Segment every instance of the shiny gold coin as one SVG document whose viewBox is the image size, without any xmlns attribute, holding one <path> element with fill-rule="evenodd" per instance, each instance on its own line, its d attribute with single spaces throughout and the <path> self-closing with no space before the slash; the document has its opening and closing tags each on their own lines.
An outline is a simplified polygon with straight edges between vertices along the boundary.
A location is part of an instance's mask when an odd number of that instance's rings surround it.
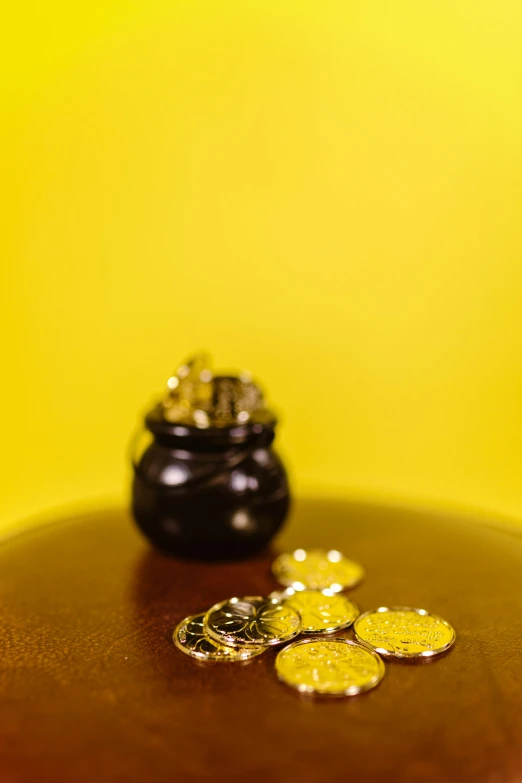
<svg viewBox="0 0 522 783">
<path fill-rule="evenodd" d="M 364 570 L 361 565 L 344 557 L 341 553 L 336 550 L 329 551 L 317 549 L 306 550 L 298 549 L 291 553 L 285 553 L 276 558 L 272 566 L 272 570 L 275 577 L 280 583 L 298 590 L 310 589 L 317 590 L 329 589 L 333 592 L 338 592 L 357 585 L 364 577 Z"/>
<path fill-rule="evenodd" d="M 209 610 L 204 619 L 206 633 L 217 641 L 234 647 L 267 646 L 279 644 L 288 641 L 296 636 L 301 630 L 302 625 L 300 616 L 298 612 L 274 599 L 258 597 L 247 597 L 239 598 L 235 597 L 215 605 Z"/>
<path fill-rule="evenodd" d="M 349 696 L 358 694 L 377 686 L 384 674 L 384 665 L 380 657 L 371 650 L 357 643 L 344 639 L 306 639 L 295 642 L 282 650 L 276 657 L 276 672 L 280 680 L 304 694 L 317 694 L 327 696 Z"/>
<path fill-rule="evenodd" d="M 448 650 L 453 644 L 456 637 L 454 629 L 444 620 L 423 610 L 403 607 L 381 607 L 376 610 L 365 613 L 358 618 L 354 626 L 356 637 L 383 655 L 403 658 L 430 657 Z"/>
<path fill-rule="evenodd" d="M 301 617 L 303 633 L 322 634 L 330 634 L 348 627 L 355 621 L 359 614 L 358 608 L 354 602 L 345 596 L 326 590 L 322 591 L 310 590 L 297 591 L 292 588 L 288 588 L 280 594 L 280 599 L 287 605 L 298 611 Z"/>
<path fill-rule="evenodd" d="M 266 651 L 266 647 L 235 648 L 221 644 L 208 636 L 204 629 L 204 613 L 190 616 L 181 621 L 176 628 L 173 635 L 173 640 L 176 646 L 184 653 L 202 661 L 227 662 L 245 661 Z"/>
</svg>

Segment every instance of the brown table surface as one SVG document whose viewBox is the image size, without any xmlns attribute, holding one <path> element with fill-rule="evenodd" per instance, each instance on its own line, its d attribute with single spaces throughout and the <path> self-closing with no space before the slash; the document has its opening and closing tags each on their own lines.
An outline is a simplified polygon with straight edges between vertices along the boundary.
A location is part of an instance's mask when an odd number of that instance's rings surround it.
<svg viewBox="0 0 522 783">
<path fill-rule="evenodd" d="M 514 527 L 505 529 L 440 514 L 326 501 L 302 501 L 272 552 L 245 563 L 205 564 L 172 559 L 154 552 L 135 530 L 126 511 L 101 511 L 20 535 L 0 546 L 0 783 L 66 783 L 221 780 L 322 781 L 344 780 L 417 782 L 445 781 L 497 783 L 522 781 L 522 537 Z M 367 566 L 367 580 L 351 594 L 364 611 L 385 604 L 425 607 L 449 620 L 457 628 L 457 643 L 450 653 L 426 663 L 389 662 L 383 682 L 370 693 L 345 699 L 310 701 L 279 683 L 274 672 L 275 650 L 244 664 L 200 664 L 173 648 L 172 630 L 179 619 L 232 595 L 267 594 L 277 586 L 269 570 L 274 551 L 302 546 L 338 547 Z"/>
</svg>

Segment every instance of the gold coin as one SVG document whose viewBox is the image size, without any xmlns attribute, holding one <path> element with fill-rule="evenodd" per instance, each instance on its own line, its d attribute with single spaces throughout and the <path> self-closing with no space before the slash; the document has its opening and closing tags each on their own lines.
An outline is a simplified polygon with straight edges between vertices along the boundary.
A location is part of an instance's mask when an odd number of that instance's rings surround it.
<svg viewBox="0 0 522 783">
<path fill-rule="evenodd" d="M 204 613 L 190 616 L 181 621 L 176 628 L 173 635 L 173 640 L 176 646 L 183 652 L 202 661 L 228 662 L 243 661 L 265 652 L 267 648 L 263 647 L 235 648 L 221 644 L 208 636 L 204 629 Z"/>
<path fill-rule="evenodd" d="M 264 647 L 285 642 L 295 637 L 301 630 L 302 625 L 300 616 L 298 612 L 274 599 L 259 597 L 247 597 L 239 598 L 235 597 L 215 605 L 209 610 L 204 618 L 205 630 L 211 637 L 219 642 L 235 647 L 254 646 L 260 645 Z"/>
<path fill-rule="evenodd" d="M 358 618 L 354 626 L 356 637 L 383 655 L 405 658 L 434 656 L 448 650 L 453 644 L 456 637 L 454 629 L 444 620 L 423 610 L 403 607 L 381 607 L 376 610 L 365 613 Z"/>
<path fill-rule="evenodd" d="M 355 695 L 375 687 L 381 680 L 384 674 L 384 665 L 380 657 L 373 651 L 357 643 L 344 639 L 334 638 L 330 639 L 306 639 L 295 642 L 282 650 L 276 657 L 276 672 L 280 680 L 304 694 L 317 694 L 327 696 L 348 696 Z"/>
<path fill-rule="evenodd" d="M 364 577 L 364 570 L 361 565 L 344 557 L 341 553 L 336 550 L 329 551 L 317 549 L 306 550 L 298 549 L 291 553 L 281 554 L 273 563 L 272 570 L 275 577 L 280 583 L 298 590 L 310 589 L 317 590 L 329 589 L 333 592 L 338 592 L 357 585 Z"/>
<path fill-rule="evenodd" d="M 326 590 L 322 591 L 310 590 L 296 591 L 292 588 L 287 588 L 281 595 L 280 599 L 287 605 L 298 611 L 301 617 L 303 633 L 322 634 L 330 634 L 348 627 L 355 621 L 359 614 L 358 608 L 354 602 L 345 596 Z"/>
</svg>

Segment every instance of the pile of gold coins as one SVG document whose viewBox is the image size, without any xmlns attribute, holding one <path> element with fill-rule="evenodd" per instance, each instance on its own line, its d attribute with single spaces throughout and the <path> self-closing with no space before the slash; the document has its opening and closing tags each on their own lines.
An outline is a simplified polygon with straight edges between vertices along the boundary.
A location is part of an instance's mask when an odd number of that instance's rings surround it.
<svg viewBox="0 0 522 783">
<path fill-rule="evenodd" d="M 225 662 L 246 661 L 265 652 L 275 645 L 285 645 L 276 656 L 275 669 L 280 680 L 303 694 L 331 696 L 350 696 L 370 690 L 382 680 L 385 669 L 381 655 L 402 658 L 424 658 L 446 652 L 455 642 L 455 632 L 447 622 L 425 610 L 402 607 L 381 607 L 361 615 L 355 603 L 342 592 L 359 584 L 365 576 L 363 567 L 336 550 L 298 550 L 278 556 L 272 566 L 273 574 L 285 589 L 273 593 L 268 597 L 234 597 L 214 605 L 206 612 L 187 617 L 176 627 L 173 637 L 175 645 L 185 653 L 202 661 Z M 332 635 L 353 625 L 357 642 Z M 306 637 L 292 642 L 299 634 Z"/>
</svg>

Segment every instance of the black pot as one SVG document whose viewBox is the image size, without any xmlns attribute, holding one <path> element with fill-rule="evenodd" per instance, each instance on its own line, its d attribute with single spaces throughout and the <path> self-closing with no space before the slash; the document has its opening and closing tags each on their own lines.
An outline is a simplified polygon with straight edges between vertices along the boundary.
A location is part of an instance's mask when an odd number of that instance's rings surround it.
<svg viewBox="0 0 522 783">
<path fill-rule="evenodd" d="M 290 502 L 287 474 L 281 461 L 271 447 L 276 420 L 202 429 L 165 421 L 161 404 L 151 410 L 145 418 L 145 426 L 152 437 L 152 442 L 133 457 L 134 476 L 132 494 L 132 511 L 138 526 L 154 545 L 169 553 L 208 559 L 242 558 L 251 555 L 265 547 L 284 522 Z"/>
</svg>

